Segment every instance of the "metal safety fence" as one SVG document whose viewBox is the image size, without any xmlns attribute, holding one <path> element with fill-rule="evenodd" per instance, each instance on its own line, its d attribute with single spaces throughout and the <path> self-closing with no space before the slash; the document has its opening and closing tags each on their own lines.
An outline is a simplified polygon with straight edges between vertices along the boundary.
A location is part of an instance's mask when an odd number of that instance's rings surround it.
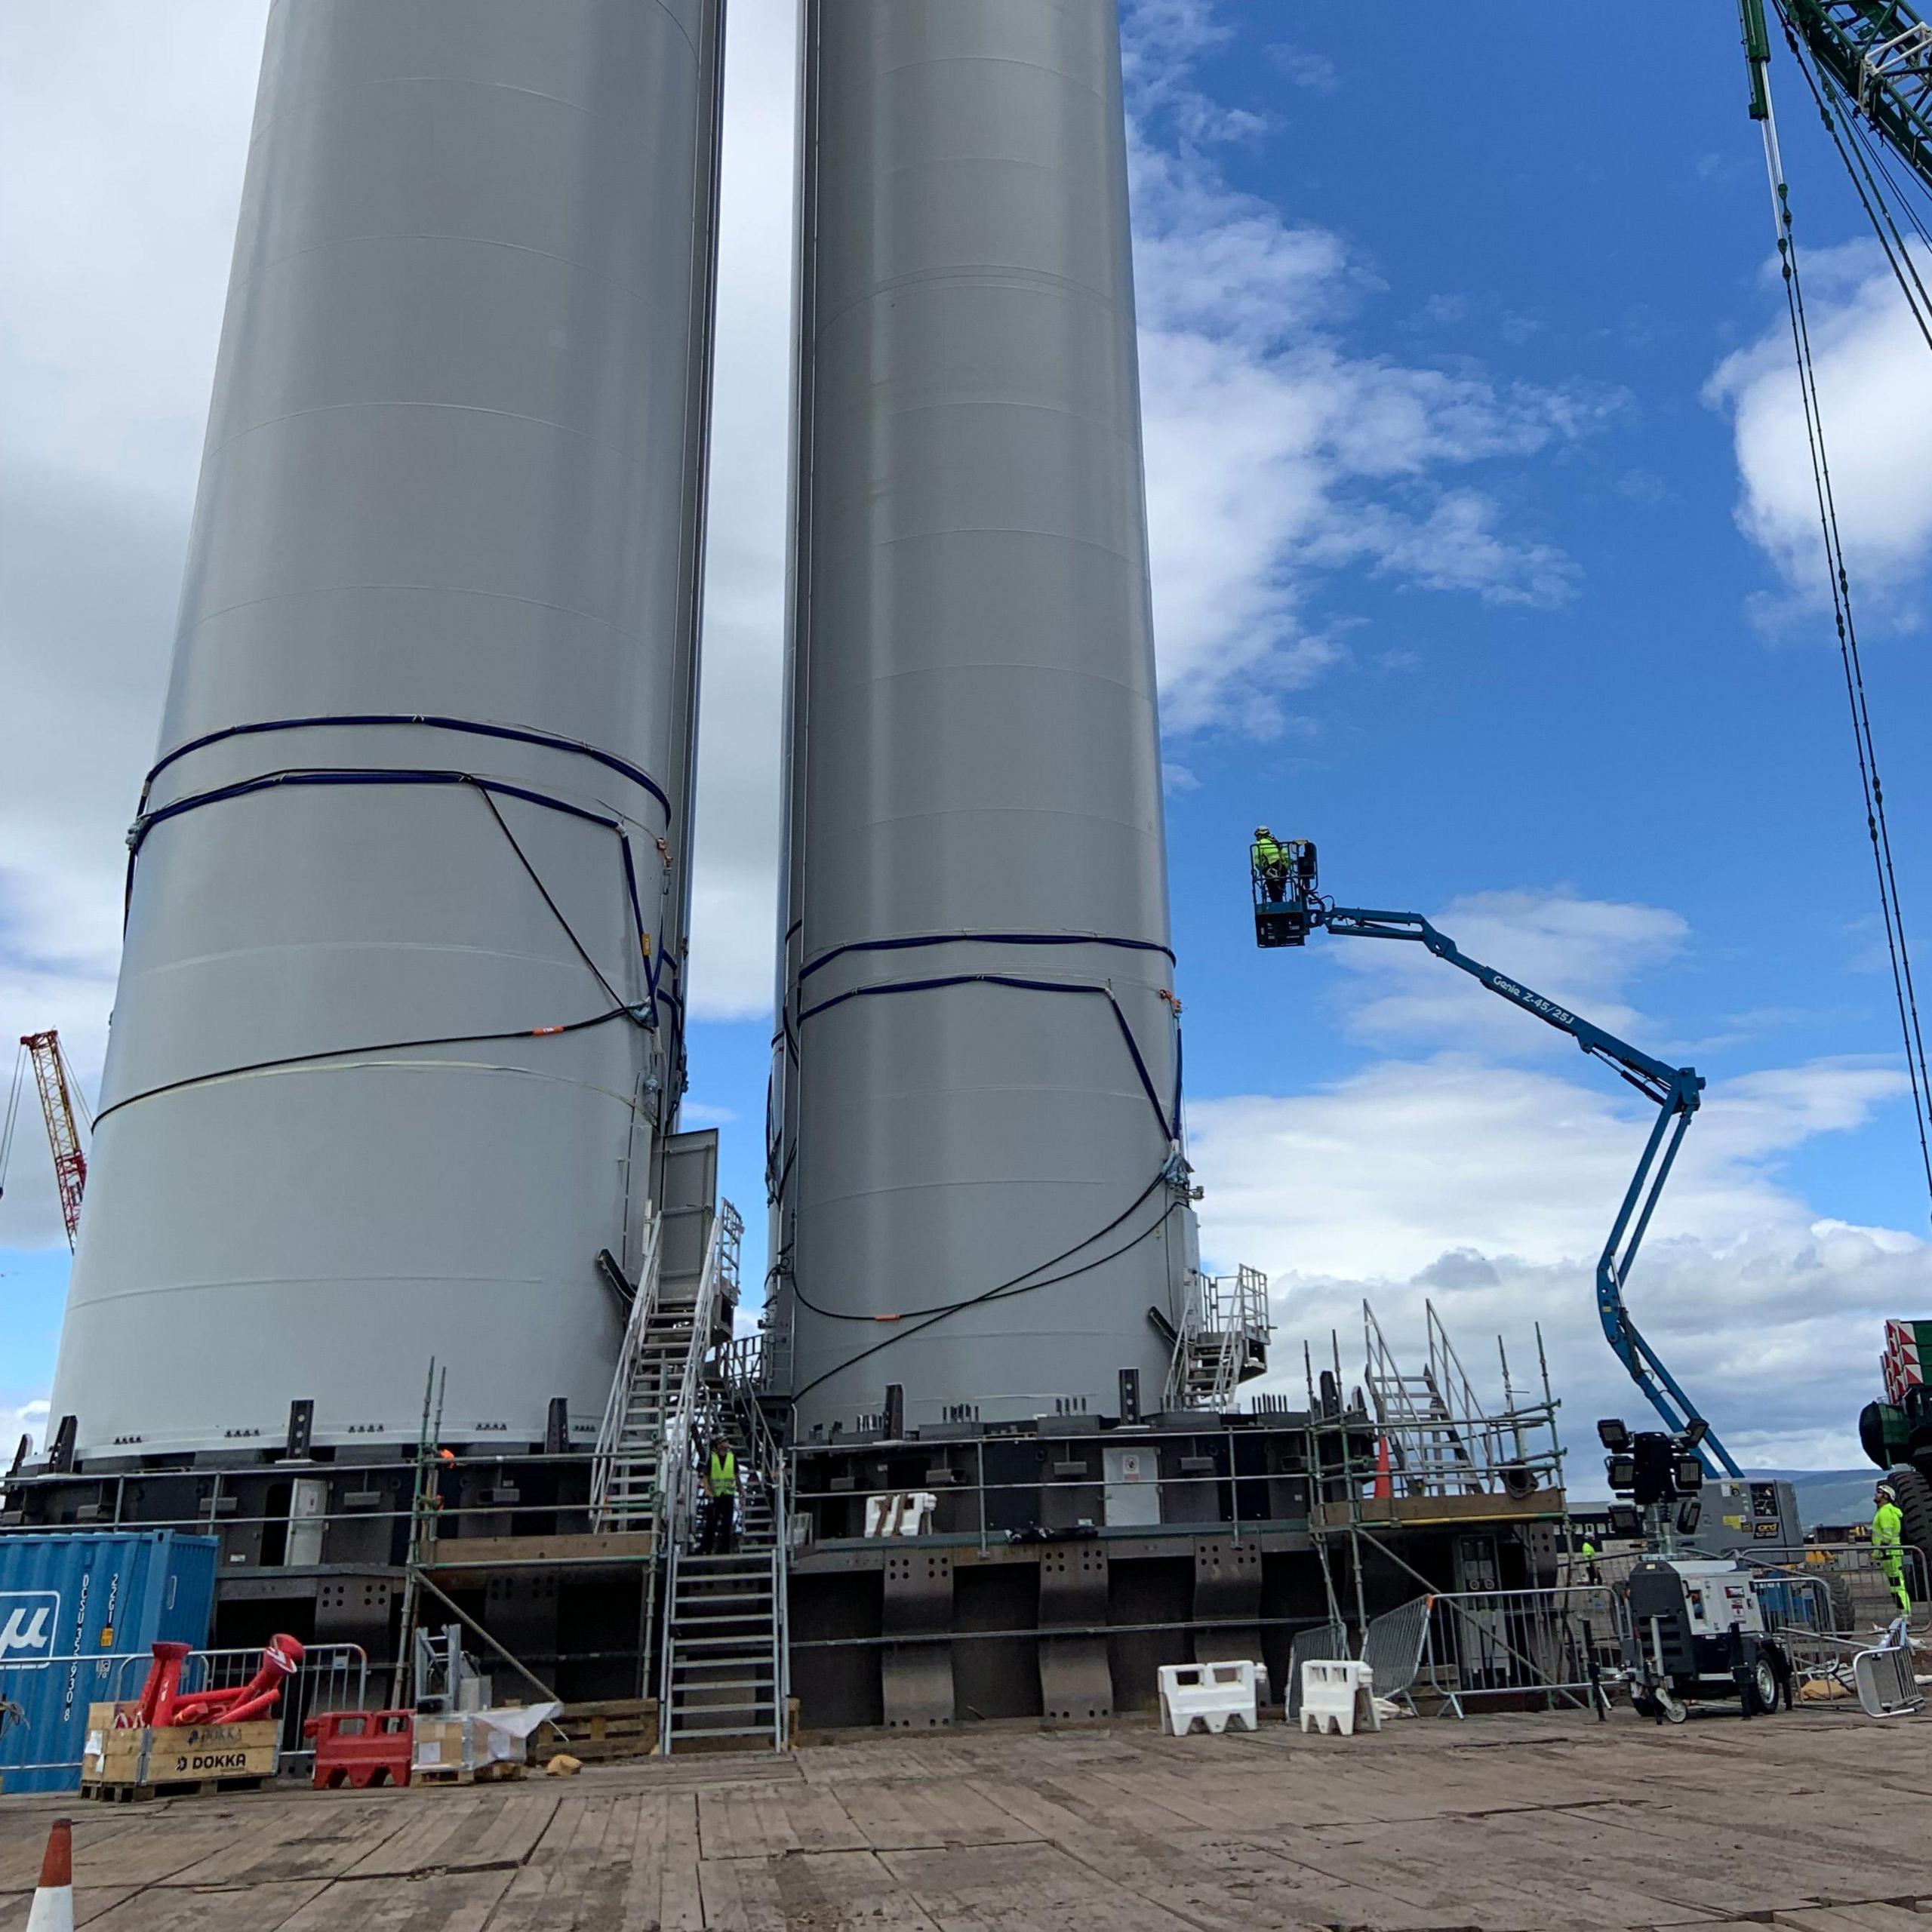
<svg viewBox="0 0 1932 1932">
<path fill-rule="evenodd" d="M 1603 1702 L 1602 1678 L 1605 1672 L 1621 1667 L 1620 1606 L 1610 1586 L 1586 1584 L 1546 1589 L 1438 1593 L 1421 1600 L 1428 1611 L 1413 1686 L 1438 1702 L 1439 1714 L 1465 1717 L 1468 1704 L 1479 1700 L 1507 1700 L 1589 1709 Z"/>
<path fill-rule="evenodd" d="M 1416 1715 L 1412 1694 L 1428 1644 L 1433 1598 L 1424 1595 L 1371 1619 L 1364 1633 L 1361 1660 L 1370 1665 L 1374 1696 L 1395 1703 Z"/>
<path fill-rule="evenodd" d="M 1850 1636 L 1886 1627 L 1901 1613 L 1884 1558 L 1869 1541 L 1749 1549 L 1740 1553 L 1755 1570 L 1804 1582 L 1808 1595 L 1823 1603 L 1823 1611 L 1790 1620 L 1801 1626 Z M 1924 1553 L 1915 1545 L 1905 1545 L 1894 1556 L 1912 1605 L 1908 1617 L 1915 1634 L 1932 1633 L 1932 1575 Z"/>
<path fill-rule="evenodd" d="M 306 1771 L 312 1765 L 315 1748 L 303 1732 L 308 1718 L 329 1711 L 367 1708 L 369 1661 L 363 1647 L 351 1644 L 309 1644 L 291 1684 L 285 1684 L 274 1715 L 278 1724 L 278 1762 L 283 1772 Z M 257 1647 L 213 1649 L 192 1653 L 183 1666 L 180 1694 L 237 1688 L 249 1681 L 262 1665 L 263 1650 Z M 124 1659 L 114 1694 L 116 1701 L 137 1696 L 146 1672 L 128 1670 L 128 1663 L 148 1664 L 150 1658 Z"/>
<path fill-rule="evenodd" d="M 78 1780 L 83 1760 L 88 1706 L 137 1700 L 153 1660 L 151 1654 L 91 1652 L 0 1662 L 0 1774 L 70 1771 Z M 277 1705 L 278 1766 L 285 1774 L 307 1774 L 315 1749 L 303 1730 L 308 1718 L 328 1710 L 367 1708 L 370 1666 L 366 1652 L 358 1644 L 307 1645 L 301 1666 Z M 180 1684 L 182 1694 L 236 1687 L 249 1681 L 262 1663 L 263 1651 L 258 1647 L 193 1651 L 184 1662 Z"/>
</svg>

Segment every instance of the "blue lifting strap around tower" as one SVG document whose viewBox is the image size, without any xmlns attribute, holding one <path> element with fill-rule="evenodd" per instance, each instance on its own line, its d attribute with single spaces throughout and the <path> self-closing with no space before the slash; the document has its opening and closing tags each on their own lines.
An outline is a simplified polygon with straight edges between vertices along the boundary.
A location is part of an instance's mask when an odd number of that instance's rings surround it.
<svg viewBox="0 0 1932 1932">
<path fill-rule="evenodd" d="M 1693 1068 L 1669 1066 L 1463 952 L 1420 913 L 1337 906 L 1318 891 L 1315 845 L 1310 840 L 1279 839 L 1260 826 L 1250 853 L 1257 944 L 1265 948 L 1302 946 L 1317 928 L 1338 935 L 1414 942 L 1470 976 L 1500 997 L 1574 1038 L 1584 1053 L 1607 1064 L 1660 1110 L 1596 1266 L 1596 1297 L 1600 1321 L 1611 1347 L 1673 1434 L 1700 1420 L 1697 1408 L 1632 1318 L 1624 1300 L 1623 1288 L 1706 1083 Z M 1709 1424 L 1697 1452 L 1709 1473 L 1743 1473 Z"/>
</svg>

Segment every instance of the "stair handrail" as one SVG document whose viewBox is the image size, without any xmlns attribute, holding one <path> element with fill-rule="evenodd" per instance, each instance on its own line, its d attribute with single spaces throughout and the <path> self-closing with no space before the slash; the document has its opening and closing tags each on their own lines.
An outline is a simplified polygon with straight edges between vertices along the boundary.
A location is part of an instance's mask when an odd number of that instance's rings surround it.
<svg viewBox="0 0 1932 1932">
<path fill-rule="evenodd" d="M 608 1529 L 608 1506 L 610 1483 L 641 1349 L 657 1306 L 660 1271 L 662 1217 L 654 1211 L 646 1222 L 639 1277 L 627 1315 L 625 1331 L 605 1411 L 599 1424 L 592 1466 L 590 1511 L 592 1529 Z"/>
<path fill-rule="evenodd" d="M 1197 1272 L 1189 1272 L 1180 1326 L 1175 1337 L 1164 1392 L 1163 1407 L 1177 1411 L 1192 1405 L 1189 1390 L 1190 1366 L 1201 1326 L 1202 1302 L 1206 1290 L 1205 1278 Z"/>
<path fill-rule="evenodd" d="M 693 1454 L 694 1429 L 703 1395 L 703 1366 L 709 1353 L 720 1291 L 725 1224 L 721 1215 L 713 1217 L 691 1312 L 691 1338 L 677 1394 L 666 1420 L 664 1452 L 659 1466 L 663 1533 L 674 1550 L 680 1545 L 691 1515 L 691 1493 L 697 1462 Z"/>
<path fill-rule="evenodd" d="M 774 1690 L 773 1749 L 781 1752 L 788 1743 L 789 1664 L 787 1595 L 790 1530 L 786 1456 L 753 1388 L 740 1381 L 728 1385 L 726 1395 L 744 1431 L 748 1460 L 765 1487 L 772 1516 L 773 1540 L 771 1549 L 772 1667 Z"/>
</svg>

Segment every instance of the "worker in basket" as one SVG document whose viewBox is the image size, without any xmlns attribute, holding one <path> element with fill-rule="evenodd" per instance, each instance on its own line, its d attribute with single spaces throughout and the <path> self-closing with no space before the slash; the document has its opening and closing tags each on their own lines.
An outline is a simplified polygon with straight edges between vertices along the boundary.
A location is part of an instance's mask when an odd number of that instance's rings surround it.
<svg viewBox="0 0 1932 1932">
<path fill-rule="evenodd" d="M 701 1554 L 727 1555 L 733 1553 L 736 1543 L 738 1478 L 735 1455 L 728 1440 L 721 1434 L 712 1440 L 706 1468 L 707 1493 L 709 1498 Z"/>
<path fill-rule="evenodd" d="M 1870 1540 L 1877 1564 L 1889 1583 L 1902 1614 L 1910 1615 L 1911 1601 L 1905 1578 L 1902 1512 L 1898 1506 L 1895 1491 L 1890 1483 L 1881 1481 L 1876 1486 Z"/>
<path fill-rule="evenodd" d="M 1291 871 L 1290 857 L 1287 847 L 1276 839 L 1266 825 L 1256 826 L 1251 853 L 1251 863 L 1254 875 L 1268 903 L 1278 904 L 1284 901 Z"/>
</svg>

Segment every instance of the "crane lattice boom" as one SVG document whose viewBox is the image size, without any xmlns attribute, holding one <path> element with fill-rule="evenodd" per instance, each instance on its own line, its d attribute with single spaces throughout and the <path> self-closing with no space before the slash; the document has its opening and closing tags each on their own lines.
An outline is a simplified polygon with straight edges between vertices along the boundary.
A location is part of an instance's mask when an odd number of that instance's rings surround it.
<svg viewBox="0 0 1932 1932">
<path fill-rule="evenodd" d="M 86 1154 L 81 1143 L 71 1082 L 57 1031 L 51 1030 L 22 1036 L 20 1042 L 32 1063 L 52 1154 L 62 1212 L 70 1247 L 75 1243 L 87 1171 Z"/>
<path fill-rule="evenodd" d="M 1802 43 L 1829 81 L 1928 189 L 1932 189 L 1932 27 L 1906 0 L 1771 0 L 1783 23 Z M 1770 50 L 1762 0 L 1740 0 L 1747 60 L 1752 69 L 1752 115 L 1761 121 L 1770 113 L 1763 73 Z"/>
</svg>

